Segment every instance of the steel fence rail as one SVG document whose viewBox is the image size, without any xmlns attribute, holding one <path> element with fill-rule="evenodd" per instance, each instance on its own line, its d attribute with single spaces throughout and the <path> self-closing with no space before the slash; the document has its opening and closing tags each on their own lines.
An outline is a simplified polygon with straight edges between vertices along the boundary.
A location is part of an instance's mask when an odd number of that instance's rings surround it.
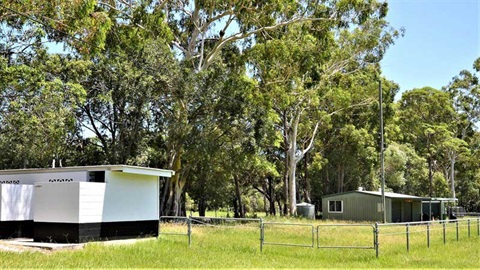
<svg viewBox="0 0 480 270">
<path fill-rule="evenodd" d="M 410 236 L 415 233 L 426 233 L 426 241 L 427 247 L 430 247 L 431 241 L 431 231 L 442 231 L 442 235 L 443 243 L 446 244 L 447 236 L 447 225 L 450 224 L 455 225 L 448 228 L 455 229 L 455 233 L 456 241 L 459 241 L 461 228 L 467 228 L 467 233 L 468 237 L 471 237 L 472 231 L 472 221 L 476 221 L 477 229 L 477 235 L 480 236 L 480 217 L 475 219 L 453 220 L 429 221 L 415 222 L 393 223 L 376 223 L 375 226 L 377 229 L 377 233 L 376 237 L 377 241 L 376 245 L 377 249 L 376 256 L 379 257 L 379 253 L 378 246 L 379 248 L 378 237 L 380 235 L 384 236 L 401 235 L 405 235 L 405 240 L 407 252 L 410 251 Z M 380 227 L 386 228 L 390 227 L 395 228 L 403 226 L 405 227 L 405 232 L 396 232 L 380 233 Z M 417 229 L 412 231 L 411 228 L 421 228 L 425 225 L 425 229 Z"/>
<path fill-rule="evenodd" d="M 375 226 L 371 224 L 321 224 L 316 227 L 317 237 L 317 248 L 339 248 L 358 249 L 375 249 Z M 368 227 L 372 228 L 373 241 L 373 245 L 371 246 L 321 246 L 320 243 L 320 228 L 323 227 Z"/>
<path fill-rule="evenodd" d="M 187 236 L 188 238 L 188 245 L 191 246 L 191 236 L 192 232 L 191 227 L 191 220 L 189 217 L 175 216 L 161 216 L 159 220 L 159 235 L 172 235 Z M 166 232 L 162 232 L 161 228 L 162 220 L 185 220 L 187 225 L 187 232 L 185 233 L 178 233 Z"/>
<path fill-rule="evenodd" d="M 194 217 L 190 216 L 189 218 L 191 219 L 192 223 L 199 224 L 203 226 L 212 227 L 221 227 L 223 228 L 234 227 L 237 225 L 229 226 L 232 224 L 239 222 L 251 223 L 255 222 L 256 223 L 261 223 L 262 218 L 230 218 L 208 217 Z M 224 225 L 228 223 L 229 225 Z M 214 223 L 216 224 L 211 224 Z"/>
<path fill-rule="evenodd" d="M 295 223 L 291 223 L 269 222 L 262 222 L 261 226 L 260 241 L 261 242 L 260 247 L 261 251 L 263 251 L 263 246 L 266 245 L 288 246 L 305 247 L 309 247 L 313 248 L 314 246 L 315 238 L 315 234 L 314 225 L 310 224 Z M 293 243 L 271 242 L 266 242 L 265 239 L 265 225 L 284 226 L 305 227 L 307 227 L 311 228 L 312 237 L 311 240 L 312 240 L 311 244 L 297 244 Z"/>
</svg>

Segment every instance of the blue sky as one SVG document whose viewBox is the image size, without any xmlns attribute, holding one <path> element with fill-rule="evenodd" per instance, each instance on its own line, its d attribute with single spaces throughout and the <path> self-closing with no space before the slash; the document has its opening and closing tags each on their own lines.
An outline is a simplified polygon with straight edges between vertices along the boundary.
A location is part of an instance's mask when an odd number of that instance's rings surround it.
<svg viewBox="0 0 480 270">
<path fill-rule="evenodd" d="M 464 69 L 472 70 L 473 61 L 480 56 L 480 0 L 390 0 L 387 19 L 394 28 L 405 27 L 405 37 L 400 37 L 393 46 L 389 48 L 382 62 L 382 68 L 383 74 L 387 79 L 395 81 L 400 87 L 401 92 L 426 86 L 430 86 L 439 89 L 449 83 L 454 76 Z M 396 98 L 400 98 L 400 93 Z"/>
</svg>

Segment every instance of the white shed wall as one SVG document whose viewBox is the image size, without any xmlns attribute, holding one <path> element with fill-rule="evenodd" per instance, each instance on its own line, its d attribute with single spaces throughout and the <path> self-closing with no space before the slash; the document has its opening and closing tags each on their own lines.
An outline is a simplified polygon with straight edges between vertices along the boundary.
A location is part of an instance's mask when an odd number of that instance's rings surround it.
<svg viewBox="0 0 480 270">
<path fill-rule="evenodd" d="M 159 204 L 158 176 L 142 175 L 107 171 L 105 177 L 106 183 L 78 182 L 62 183 L 35 183 L 34 213 L 34 221 L 39 222 L 82 223 L 116 222 L 121 221 L 154 220 L 158 219 L 159 212 L 158 208 Z"/>
<path fill-rule="evenodd" d="M 34 207 L 34 222 L 49 222 L 72 223 L 79 223 L 79 190 L 80 182 L 71 182 L 69 183 L 39 183 L 35 184 L 34 192 L 35 192 L 33 209 Z"/>
<path fill-rule="evenodd" d="M 83 182 L 79 184 L 79 223 L 99 223 L 103 221 L 104 204 L 106 184 L 104 183 L 97 183 Z"/>
<path fill-rule="evenodd" d="M 29 220 L 33 220 L 33 211 L 31 207 L 33 199 L 33 186 L 31 185 L 0 184 L 0 221 L 14 221 Z"/>
<path fill-rule="evenodd" d="M 88 171 L 79 171 L 77 172 L 59 172 L 37 173 L 16 174 L 4 175 L 0 175 L 0 184 L 28 184 L 32 185 L 38 182 L 53 182 L 57 183 L 68 182 L 84 182 L 88 181 Z"/>
<path fill-rule="evenodd" d="M 159 218 L 159 197 L 158 176 L 153 176 L 106 171 L 105 179 L 106 181 L 105 200 L 103 214 L 103 222 L 127 221 L 142 220 L 154 220 Z"/>
</svg>

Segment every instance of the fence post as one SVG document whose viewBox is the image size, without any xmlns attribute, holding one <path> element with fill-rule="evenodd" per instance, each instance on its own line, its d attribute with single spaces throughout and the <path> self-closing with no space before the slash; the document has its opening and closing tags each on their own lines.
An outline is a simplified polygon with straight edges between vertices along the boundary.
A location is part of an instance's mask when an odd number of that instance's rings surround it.
<svg viewBox="0 0 480 270">
<path fill-rule="evenodd" d="M 188 236 L 188 244 L 190 248 L 191 245 L 191 231 L 192 233 L 191 226 L 191 215 L 187 218 Z"/>
<path fill-rule="evenodd" d="M 375 225 L 372 225 L 373 239 L 373 248 L 376 249 L 376 232 Z"/>
<path fill-rule="evenodd" d="M 480 235 L 480 217 L 478 218 L 477 219 L 477 233 L 479 237 Z"/>
<path fill-rule="evenodd" d="M 317 248 L 320 248 L 320 245 L 319 240 L 320 242 L 319 235 L 319 231 L 320 225 L 317 225 L 316 231 L 317 239 Z"/>
<path fill-rule="evenodd" d="M 376 252 L 376 256 L 378 259 L 379 255 L 379 229 L 378 222 L 375 223 L 374 234 L 374 244 Z"/>
<path fill-rule="evenodd" d="M 470 219 L 467 220 L 468 226 L 468 236 L 469 238 L 471 234 L 470 231 L 471 231 L 470 226 Z"/>
<path fill-rule="evenodd" d="M 407 222 L 406 227 L 406 241 L 407 253 L 409 250 L 410 245 L 409 240 L 409 225 Z"/>
<path fill-rule="evenodd" d="M 456 223 L 456 239 L 458 243 L 459 240 L 459 222 L 457 218 Z"/>
<path fill-rule="evenodd" d="M 315 242 L 315 229 L 313 224 L 312 227 L 312 246 L 310 247 L 314 248 Z"/>
<path fill-rule="evenodd" d="M 161 220 L 162 222 L 162 218 L 160 215 L 159 219 L 158 234 L 159 238 L 161 234 L 161 222 L 162 224 Z"/>
<path fill-rule="evenodd" d="M 263 252 L 263 248 L 264 236 L 264 227 L 263 220 L 264 219 L 260 218 L 260 251 Z"/>
<path fill-rule="evenodd" d="M 427 225 L 427 246 L 429 249 L 430 245 L 430 222 L 428 222 Z"/>
<path fill-rule="evenodd" d="M 446 220 L 443 224 L 443 241 L 445 245 L 446 243 Z"/>
</svg>

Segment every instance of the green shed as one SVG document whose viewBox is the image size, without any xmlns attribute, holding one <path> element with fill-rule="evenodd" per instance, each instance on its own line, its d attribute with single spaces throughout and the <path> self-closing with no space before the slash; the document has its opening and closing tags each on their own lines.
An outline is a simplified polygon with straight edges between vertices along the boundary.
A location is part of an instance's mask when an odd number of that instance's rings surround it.
<svg viewBox="0 0 480 270">
<path fill-rule="evenodd" d="M 322 209 L 323 219 L 347 220 L 356 221 L 376 221 L 380 222 L 383 220 L 382 207 L 382 196 L 381 191 L 364 191 L 360 190 L 324 196 L 322 199 Z M 421 221 L 422 217 L 422 202 L 425 198 L 397 193 L 385 192 L 385 203 L 387 222 L 404 222 Z"/>
</svg>

